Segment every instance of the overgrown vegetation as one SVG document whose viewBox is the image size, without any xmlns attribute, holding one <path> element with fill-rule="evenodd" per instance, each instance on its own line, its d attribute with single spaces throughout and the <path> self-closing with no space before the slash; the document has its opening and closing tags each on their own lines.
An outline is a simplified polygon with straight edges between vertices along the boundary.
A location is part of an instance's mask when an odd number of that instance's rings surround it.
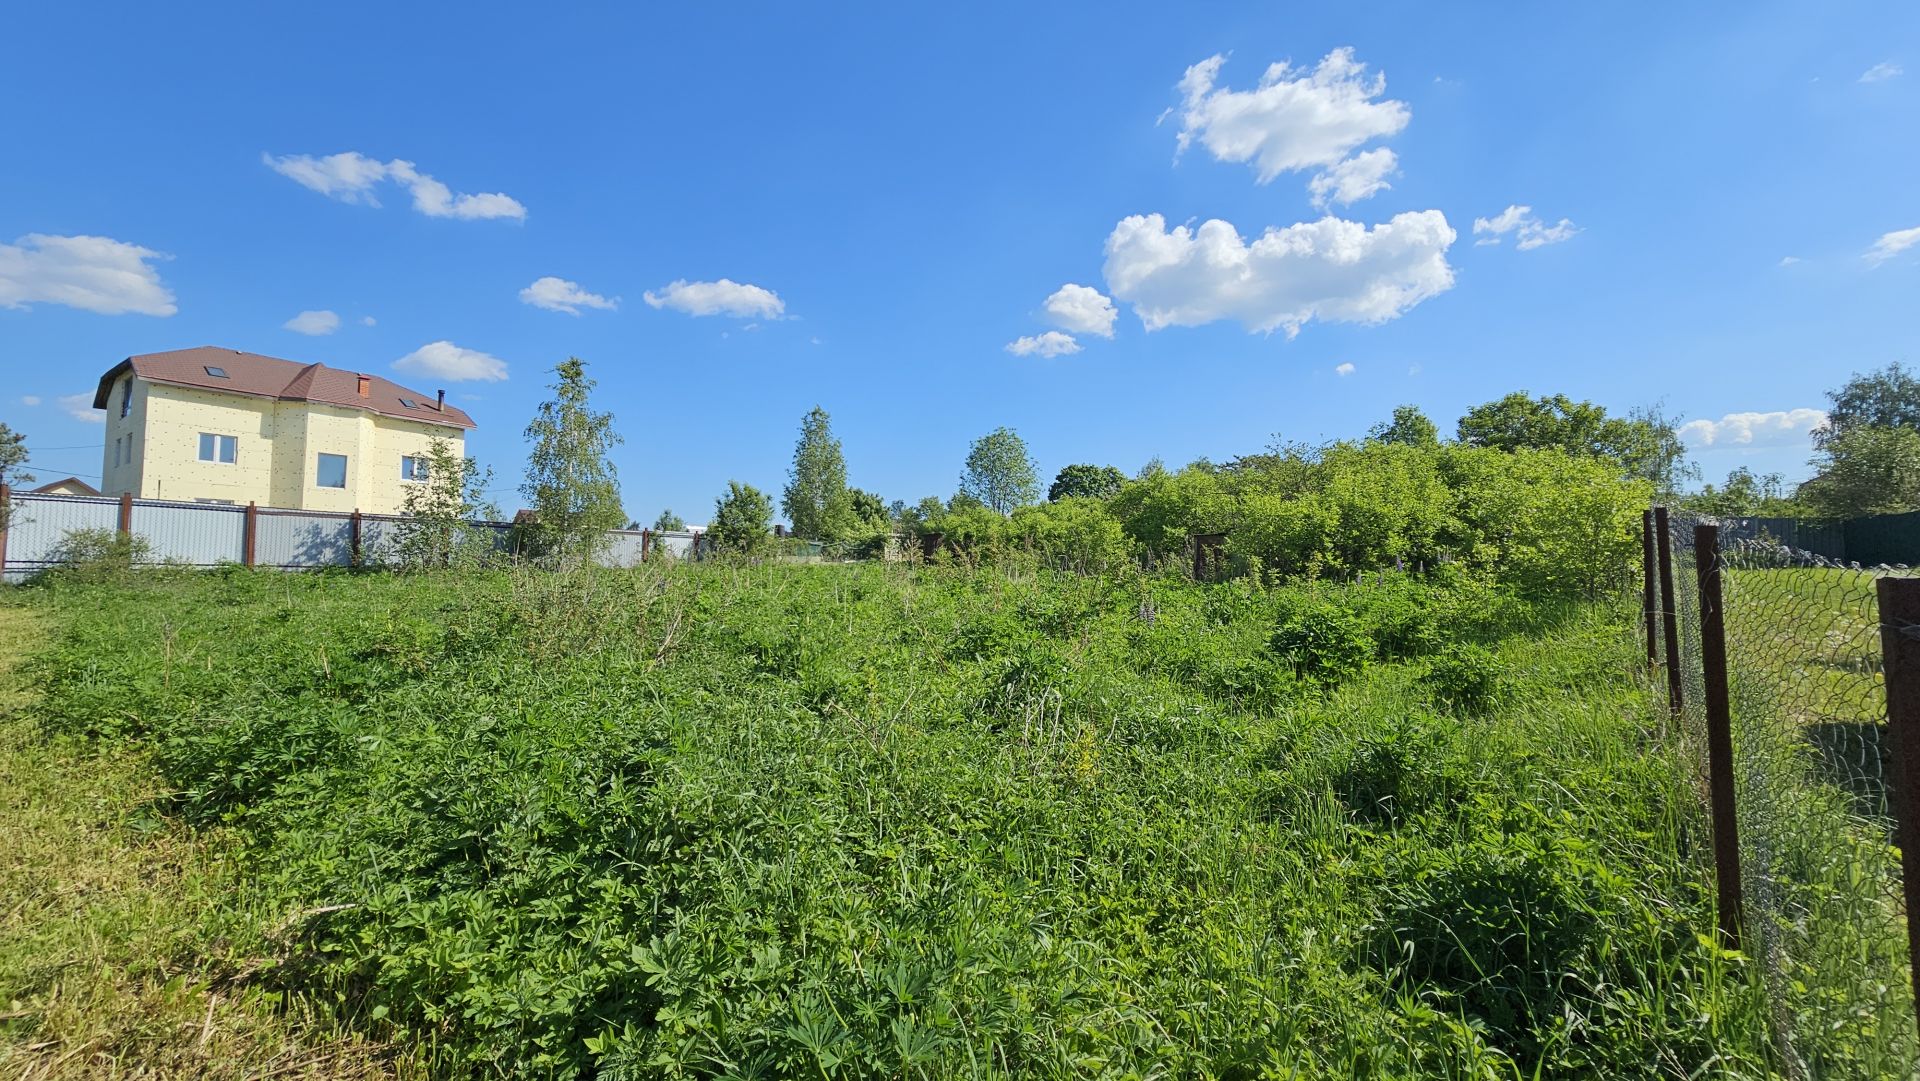
<svg viewBox="0 0 1920 1081">
<path fill-rule="evenodd" d="M 232 948 L 259 959 L 248 979 L 318 1005 L 379 1037 L 419 1048 L 439 1073 L 586 1076 L 1595 1076 L 1767 1076 L 1768 1037 L 1747 962 L 1711 946 L 1687 767 L 1648 741 L 1621 612 L 1526 594 L 1461 567 L 1267 588 L 1248 578 L 1207 585 L 1176 575 L 1062 575 L 1010 555 L 978 568 L 704 564 L 556 574 L 534 570 L 443 576 L 156 574 L 107 588 L 61 584 L 29 594 L 71 622 L 37 670 L 55 730 L 149 749 L 169 788 L 168 815 L 229 838 L 250 872 L 225 907 L 277 915 L 290 930 L 272 941 L 242 928 Z"/>
</svg>

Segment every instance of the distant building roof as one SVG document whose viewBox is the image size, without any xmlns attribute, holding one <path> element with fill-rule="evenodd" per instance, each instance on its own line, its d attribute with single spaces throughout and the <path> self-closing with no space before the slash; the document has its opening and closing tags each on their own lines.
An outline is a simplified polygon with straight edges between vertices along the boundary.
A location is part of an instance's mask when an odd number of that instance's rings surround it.
<svg viewBox="0 0 1920 1081">
<path fill-rule="evenodd" d="M 45 484 L 31 490 L 31 494 L 67 495 L 93 497 L 101 494 L 98 489 L 77 477 L 70 477 Z"/>
<path fill-rule="evenodd" d="M 105 410 L 113 383 L 129 370 L 152 382 L 269 399 L 311 402 L 367 411 L 422 423 L 464 428 L 477 426 L 466 412 L 379 376 L 204 345 L 193 348 L 130 356 L 102 375 L 92 406 Z M 361 393 L 361 380 L 366 380 L 366 393 Z"/>
</svg>

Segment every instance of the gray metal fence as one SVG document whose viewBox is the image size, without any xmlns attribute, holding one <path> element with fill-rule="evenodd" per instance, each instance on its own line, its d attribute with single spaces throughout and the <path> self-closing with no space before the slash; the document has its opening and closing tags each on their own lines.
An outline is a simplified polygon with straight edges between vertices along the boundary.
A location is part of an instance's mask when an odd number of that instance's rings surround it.
<svg viewBox="0 0 1920 1081">
<path fill-rule="evenodd" d="M 94 498 L 13 493 L 0 486 L 0 581 L 19 582 L 61 562 L 68 536 L 78 530 L 110 530 L 144 539 L 147 561 L 155 565 L 205 567 L 232 564 L 291 569 L 382 565 L 394 558 L 402 517 L 119 498 Z M 707 549 L 697 531 L 612 530 L 598 558 L 607 565 L 631 566 L 654 552 L 685 560 L 702 557 Z M 504 522 L 473 522 L 471 526 L 503 554 L 512 550 L 513 526 Z"/>
</svg>

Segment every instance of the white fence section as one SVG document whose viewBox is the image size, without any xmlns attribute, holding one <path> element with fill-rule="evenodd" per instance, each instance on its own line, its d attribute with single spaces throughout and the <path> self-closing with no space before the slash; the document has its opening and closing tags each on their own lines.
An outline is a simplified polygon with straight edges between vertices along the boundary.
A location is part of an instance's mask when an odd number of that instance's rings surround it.
<svg viewBox="0 0 1920 1081">
<path fill-rule="evenodd" d="M 59 562 L 68 533 L 78 530 L 121 530 L 146 540 L 152 564 L 203 567 L 234 564 L 290 569 L 380 565 L 393 559 L 401 517 L 132 499 L 92 498 L 10 493 L 0 488 L 5 507 L 0 514 L 0 581 L 19 582 Z M 598 559 L 609 566 L 632 566 L 650 553 L 662 553 L 681 560 L 699 558 L 707 552 L 701 533 L 688 531 L 612 530 Z M 503 522 L 476 522 L 471 526 L 490 539 L 493 548 L 502 554 L 512 551 L 513 526 Z"/>
</svg>

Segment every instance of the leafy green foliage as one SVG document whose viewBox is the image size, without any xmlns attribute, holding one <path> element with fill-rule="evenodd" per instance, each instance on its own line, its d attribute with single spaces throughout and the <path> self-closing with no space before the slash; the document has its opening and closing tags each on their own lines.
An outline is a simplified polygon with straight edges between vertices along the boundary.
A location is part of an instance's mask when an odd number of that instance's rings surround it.
<svg viewBox="0 0 1920 1081">
<path fill-rule="evenodd" d="M 855 518 L 846 481 L 846 465 L 840 442 L 833 436 L 829 415 L 816 405 L 803 420 L 781 505 L 790 522 L 793 535 L 807 540 L 839 540 L 855 528 Z"/>
<path fill-rule="evenodd" d="M 1685 452 L 1674 421 L 1656 408 L 1632 411 L 1627 417 L 1610 417 L 1604 408 L 1591 402 L 1576 402 L 1562 394 L 1531 399 L 1523 391 L 1472 408 L 1458 421 L 1457 438 L 1466 445 L 1508 451 L 1554 449 L 1572 456 L 1603 458 L 1617 463 L 1629 477 L 1649 481 L 1662 493 L 1677 491 L 1680 483 L 1695 474 L 1685 465 Z"/>
<path fill-rule="evenodd" d="M 1682 501 L 1685 506 L 1705 514 L 1722 517 L 1771 516 L 1794 516 L 1800 508 L 1785 496 L 1785 479 L 1778 473 L 1756 474 L 1743 465 L 1731 470 L 1724 485 L 1718 488 L 1711 484 L 1704 485 L 1700 492 L 1688 495 Z"/>
<path fill-rule="evenodd" d="M 172 787 L 171 812 L 224 835 L 248 870 L 208 934 L 235 934 L 234 912 L 269 912 L 283 933 L 229 947 L 266 962 L 255 978 L 415 1048 L 444 1076 L 971 1076 L 975 1070 L 1025 1076 L 1460 1076 L 1551 1077 L 1766 1076 L 1768 1029 L 1741 965 L 1704 942 L 1711 906 L 1681 832 L 1695 830 L 1686 764 L 1643 745 L 1627 613 L 1527 603 L 1466 576 L 1279 587 L 1005 568 L 761 565 L 410 576 L 202 574 L 47 592 L 68 630 L 35 670 L 55 729 L 140 741 Z M 1471 721 L 1427 714 L 1417 684 L 1431 665 L 1390 655 L 1446 648 L 1435 635 L 1475 634 L 1515 681 L 1514 694 Z M 1409 604 L 1431 614 L 1427 632 L 1389 624 Z M 1485 609 L 1507 616 L 1457 624 L 1448 614 Z M 1572 694 L 1562 678 L 1570 663 L 1592 674 Z"/>
<path fill-rule="evenodd" d="M 1818 472 L 1798 489 L 1795 499 L 1819 517 L 1843 518 L 1920 509 L 1920 428 L 1852 426 L 1825 438 L 1814 464 Z"/>
<path fill-rule="evenodd" d="M 974 442 L 967 457 L 960 484 L 961 492 L 1003 516 L 1016 508 L 1035 502 L 1039 495 L 1036 467 L 1022 439 L 1011 429 L 1001 427 Z"/>
<path fill-rule="evenodd" d="M 717 500 L 713 519 L 709 526 L 709 534 L 714 544 L 720 551 L 738 554 L 755 554 L 761 552 L 769 542 L 773 509 L 771 499 L 753 486 L 730 480 L 728 493 Z"/>
<path fill-rule="evenodd" d="M 427 452 L 416 461 L 427 470 L 425 479 L 404 485 L 401 520 L 395 526 L 394 555 L 399 567 L 415 570 L 468 566 L 493 559 L 494 551 L 490 535 L 476 534 L 470 523 L 478 518 L 492 516 L 484 495 L 492 473 L 481 469 L 473 459 L 456 454 L 448 440 L 431 439 Z"/>
<path fill-rule="evenodd" d="M 1438 426 L 1414 405 L 1402 405 L 1395 408 L 1390 421 L 1375 425 L 1368 433 L 1367 439 L 1374 441 L 1417 447 L 1431 447 L 1439 444 Z"/>
<path fill-rule="evenodd" d="M 621 440 L 610 413 L 591 410 L 590 395 L 595 382 L 586 376 L 584 362 L 571 357 L 555 366 L 554 397 L 542 404 L 524 436 L 532 444 L 526 478 L 520 489 L 533 509 L 532 538 L 536 550 L 566 563 L 584 563 L 605 540 L 605 533 L 619 528 L 627 519 L 621 507 L 616 471 L 607 455 Z"/>
<path fill-rule="evenodd" d="M 1047 493 L 1047 500 L 1051 502 L 1069 498 L 1109 499 L 1118 493 L 1126 482 L 1126 476 L 1113 466 L 1097 466 L 1086 464 L 1074 464 L 1062 468 L 1057 474 Z"/>
<path fill-rule="evenodd" d="M 137 533 L 123 533 L 111 528 L 86 528 L 66 531 L 52 555 L 55 565 L 42 576 L 72 583 L 123 581 L 138 565 L 151 562 L 151 545 L 146 537 Z"/>
<path fill-rule="evenodd" d="M 0 421 L 0 484 L 15 485 L 31 482 L 34 478 L 32 474 L 24 472 L 22 468 L 28 457 L 24 434 L 14 430 Z"/>
<path fill-rule="evenodd" d="M 686 529 L 686 524 L 684 520 L 670 509 L 663 509 L 653 522 L 651 528 L 656 531 L 680 531 Z"/>
<path fill-rule="evenodd" d="M 1825 423 L 1813 431 L 1815 447 L 1826 451 L 1838 440 L 1860 429 L 1903 429 L 1920 432 L 1920 381 L 1903 364 L 1893 363 L 1884 368 L 1864 374 L 1856 373 L 1838 389 L 1826 393 L 1830 403 Z"/>
</svg>

